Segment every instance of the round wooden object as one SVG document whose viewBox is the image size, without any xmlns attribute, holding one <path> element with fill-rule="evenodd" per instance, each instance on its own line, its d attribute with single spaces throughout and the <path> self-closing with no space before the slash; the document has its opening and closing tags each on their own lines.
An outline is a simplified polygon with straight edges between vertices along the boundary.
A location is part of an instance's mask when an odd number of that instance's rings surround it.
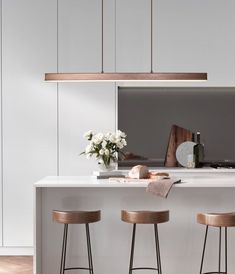
<svg viewBox="0 0 235 274">
<path fill-rule="evenodd" d="M 100 210 L 94 211 L 65 211 L 53 210 L 53 221 L 64 224 L 83 224 L 92 223 L 100 221 L 101 217 L 101 212 Z"/>
<path fill-rule="evenodd" d="M 232 213 L 201 213 L 197 214 L 197 222 L 201 224 L 210 226 L 219 227 L 231 227 L 235 226 L 235 212 L 230 212 Z"/>
<path fill-rule="evenodd" d="M 121 217 L 122 221 L 135 224 L 153 224 L 164 223 L 169 221 L 169 210 L 163 211 L 130 211 L 122 210 L 121 213 Z"/>
</svg>

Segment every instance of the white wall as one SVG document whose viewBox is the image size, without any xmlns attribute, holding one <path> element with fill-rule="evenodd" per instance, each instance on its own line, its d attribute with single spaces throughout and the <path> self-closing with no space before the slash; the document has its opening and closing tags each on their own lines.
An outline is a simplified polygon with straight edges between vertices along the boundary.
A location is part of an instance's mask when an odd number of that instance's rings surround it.
<svg viewBox="0 0 235 274">
<path fill-rule="evenodd" d="M 60 175 L 79 175 L 89 174 L 96 166 L 95 161 L 88 161 L 84 155 L 78 156 L 84 149 L 87 143 L 83 136 L 84 132 L 89 130 L 106 131 L 115 130 L 115 90 L 116 88 L 114 83 L 104 83 L 100 84 L 94 83 L 64 83 L 59 85 L 58 112 L 59 153 L 59 169 L 58 171 Z M 58 68 L 59 72 L 101 72 L 101 61 L 102 57 L 101 44 L 101 0 L 96 1 L 92 0 L 73 0 L 68 2 L 67 0 L 58 0 Z M 105 63 L 105 69 L 111 67 L 111 63 Z"/>
<path fill-rule="evenodd" d="M 50 72 L 61 71 L 101 71 L 101 9 L 101 0 L 59 0 L 58 25 L 57 30 L 57 0 L 42 0 L 38 1 L 24 0 L 3 0 L 2 35 L 2 80 L 3 176 L 3 246 L 32 246 L 32 204 L 33 182 L 44 176 L 58 174 L 62 175 L 89 174 L 95 165 L 94 161 L 89 161 L 78 155 L 85 145 L 82 135 L 87 129 L 106 130 L 114 130 L 116 118 L 115 112 L 116 84 L 59 84 L 58 89 L 56 83 L 43 83 L 43 73 Z M 235 20 L 233 14 L 235 4 L 233 0 L 222 1 L 216 0 L 200 1 L 188 0 L 154 0 L 154 69 L 160 71 L 208 71 L 210 81 L 198 84 L 189 83 L 185 85 L 222 86 L 233 86 L 235 82 L 233 71 L 235 63 L 235 38 L 234 34 Z M 105 71 L 120 71 L 131 70 L 132 63 L 144 71 L 150 69 L 149 40 L 149 1 L 138 0 L 138 14 L 135 9 L 135 1 L 105 0 L 104 65 Z M 160 83 L 161 86 L 186 84 Z M 0 208 L 0 226 L 2 217 Z M 143 22 L 143 29 L 139 28 Z"/>
<path fill-rule="evenodd" d="M 233 72 L 235 61 L 235 55 L 231 53 L 235 47 L 235 36 L 233 35 L 235 24 L 234 12 L 235 8 L 235 2 L 231 0 L 226 1 L 214 0 L 176 0 L 156 0 L 155 8 L 156 12 L 155 20 L 156 22 L 156 29 L 155 44 L 157 49 L 154 61 L 156 69 L 163 71 L 206 71 L 209 75 L 209 80 L 207 85 L 235 85 L 235 79 L 233 76 Z"/>
<path fill-rule="evenodd" d="M 151 11 L 150 7 L 151 7 L 149 0 L 117 0 L 116 3 L 116 65 L 116 71 L 121 72 L 150 72 L 150 68 L 151 58 L 150 52 L 151 41 L 150 37 L 151 23 L 150 19 Z"/>
<path fill-rule="evenodd" d="M 151 83 L 147 86 L 235 86 L 235 80 L 233 73 L 235 62 L 235 56 L 233 53 L 235 46 L 235 36 L 233 35 L 235 27 L 235 19 L 234 15 L 235 5 L 235 1 L 231 0 L 226 1 L 214 0 L 197 0 L 154 0 L 154 12 L 153 41 L 154 45 L 153 56 L 153 63 L 154 71 L 159 72 L 208 72 L 208 81 L 204 82 L 185 82 Z M 132 83 L 125 83 L 121 86 L 133 86 Z M 146 83 L 139 83 L 134 85 L 142 86 L 146 86 Z"/>
<path fill-rule="evenodd" d="M 91 174 L 91 171 L 98 167 L 95 160 L 87 159 L 84 155 L 78 156 L 84 149 L 88 142 L 82 137 L 85 132 L 91 129 L 99 132 L 99 131 L 103 132 L 115 130 L 115 83 L 92 83 L 86 84 L 69 83 L 65 84 L 60 84 L 59 91 L 59 170 L 59 175 L 84 175 Z"/>
<path fill-rule="evenodd" d="M 33 182 L 48 174 L 56 174 L 56 140 L 57 101 L 56 86 L 42 82 L 44 71 L 56 70 L 56 0 L 49 1 L 45 0 L 36 1 L 26 0 L 21 1 L 13 0 L 3 0 L 2 37 L 2 95 L 3 115 L 2 119 L 3 135 L 3 247 L 31 246 L 33 235 Z"/>
</svg>

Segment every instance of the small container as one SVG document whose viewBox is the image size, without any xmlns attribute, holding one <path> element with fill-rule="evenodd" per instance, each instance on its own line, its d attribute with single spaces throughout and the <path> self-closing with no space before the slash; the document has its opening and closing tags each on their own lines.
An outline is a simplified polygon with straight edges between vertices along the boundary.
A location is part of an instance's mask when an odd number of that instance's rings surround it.
<svg viewBox="0 0 235 274">
<path fill-rule="evenodd" d="M 187 168 L 195 168 L 195 158 L 194 154 L 189 154 L 187 157 Z"/>
</svg>

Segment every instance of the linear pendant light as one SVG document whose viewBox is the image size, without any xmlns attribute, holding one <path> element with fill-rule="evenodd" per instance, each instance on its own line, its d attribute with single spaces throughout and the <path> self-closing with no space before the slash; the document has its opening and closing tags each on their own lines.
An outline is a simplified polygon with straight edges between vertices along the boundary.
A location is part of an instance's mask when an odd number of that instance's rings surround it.
<svg viewBox="0 0 235 274">
<path fill-rule="evenodd" d="M 101 25 L 102 32 L 101 35 L 102 50 L 101 63 L 101 73 L 45 73 L 45 81 L 56 82 L 100 82 L 131 81 L 135 81 L 133 82 L 140 81 L 207 81 L 207 73 L 199 73 L 195 72 L 191 73 L 168 72 L 158 73 L 153 71 L 153 0 L 151 0 L 151 72 L 149 73 L 105 73 L 103 67 L 104 67 L 103 63 L 104 49 L 103 43 L 104 37 L 104 4 L 102 0 L 101 15 L 102 20 Z"/>
</svg>

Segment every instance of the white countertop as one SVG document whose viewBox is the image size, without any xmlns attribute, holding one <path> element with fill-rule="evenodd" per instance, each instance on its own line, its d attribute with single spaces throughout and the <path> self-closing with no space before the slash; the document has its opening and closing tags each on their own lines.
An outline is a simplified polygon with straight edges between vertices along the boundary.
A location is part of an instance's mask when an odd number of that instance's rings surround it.
<svg viewBox="0 0 235 274">
<path fill-rule="evenodd" d="M 171 176 L 176 178 L 181 179 L 182 183 L 174 185 L 174 187 L 188 188 L 203 187 L 235 187 L 235 169 L 213 169 L 209 168 L 201 169 L 179 169 L 164 169 L 164 171 L 168 172 Z M 56 187 L 84 187 L 91 188 L 89 187 L 98 188 L 120 188 L 131 187 L 142 188 L 147 186 L 148 182 L 129 182 L 127 183 L 111 182 L 107 179 L 97 179 L 91 176 L 48 176 L 37 182 L 33 185 L 37 188 Z"/>
</svg>

